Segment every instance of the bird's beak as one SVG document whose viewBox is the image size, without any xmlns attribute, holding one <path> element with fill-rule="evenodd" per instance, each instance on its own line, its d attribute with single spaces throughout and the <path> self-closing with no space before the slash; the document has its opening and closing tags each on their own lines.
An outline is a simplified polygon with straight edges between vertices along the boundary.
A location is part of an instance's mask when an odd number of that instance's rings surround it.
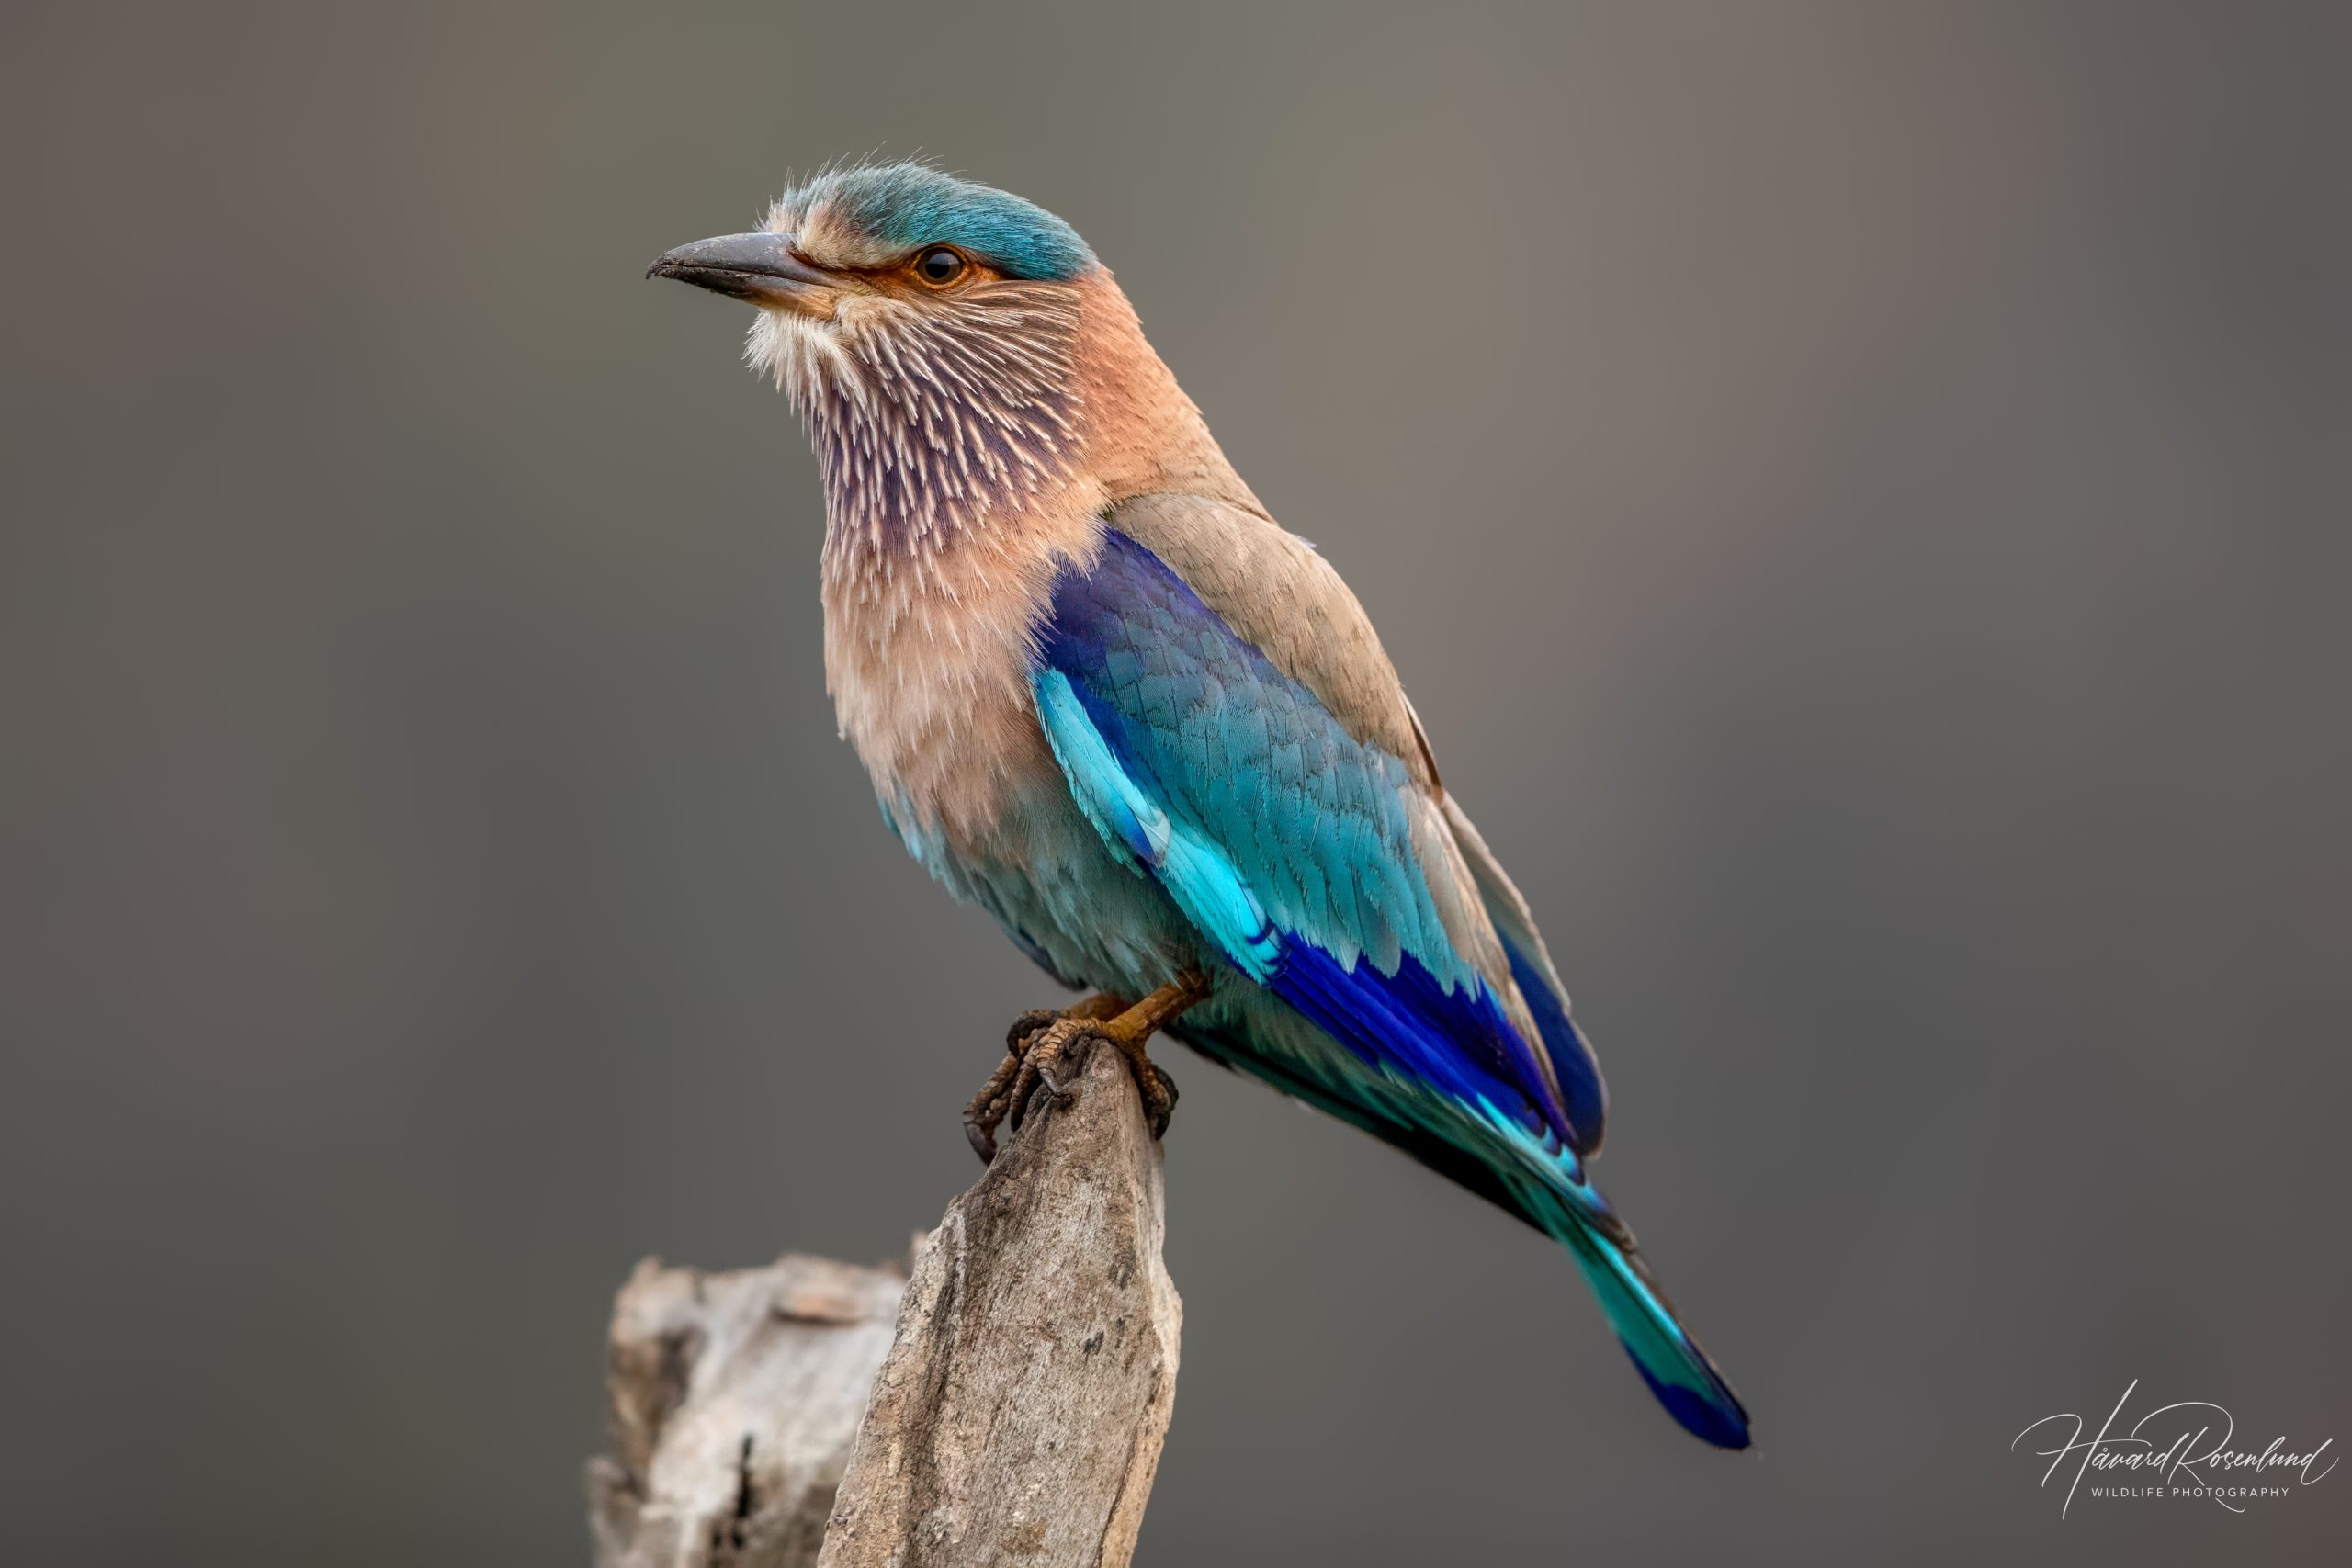
<svg viewBox="0 0 2352 1568">
<path fill-rule="evenodd" d="M 675 278 L 718 293 L 767 306 L 786 306 L 818 314 L 831 314 L 822 303 L 829 291 L 839 287 L 838 279 L 797 258 L 792 252 L 793 235 L 753 231 L 703 240 L 673 250 L 654 261 L 646 276 Z"/>
</svg>

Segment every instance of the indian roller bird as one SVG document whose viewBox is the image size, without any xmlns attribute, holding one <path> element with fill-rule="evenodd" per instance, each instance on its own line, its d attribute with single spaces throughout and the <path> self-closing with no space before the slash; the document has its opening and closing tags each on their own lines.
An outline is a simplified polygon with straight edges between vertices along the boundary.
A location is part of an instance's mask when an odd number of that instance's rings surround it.
<svg viewBox="0 0 2352 1568">
<path fill-rule="evenodd" d="M 1062 985 L 1096 993 L 1071 1009 L 1025 1014 L 966 1121 L 983 1159 L 1036 1094 L 1057 1095 L 1075 1054 L 1106 1042 L 1128 1058 L 1157 1134 L 1176 1091 L 1143 1047 L 1155 1030 L 1382 1139 L 1565 1244 L 1645 1382 L 1681 1426 L 1713 1445 L 1745 1448 L 1750 1425 L 1739 1401 L 1679 1316 L 1588 1169 L 1602 1141 L 1607 1099 L 1599 1067 L 1525 902 L 1439 773 L 1428 739 L 1363 609 L 1316 547 L 1281 527 L 1228 462 L 1112 276 L 1071 226 L 1026 200 L 917 164 L 829 168 L 775 201 L 763 230 L 683 245 L 650 269 L 756 306 L 745 358 L 786 392 L 816 449 L 827 503 L 821 566 L 825 666 L 841 728 L 871 774 L 885 820 L 914 858 Z"/>
</svg>

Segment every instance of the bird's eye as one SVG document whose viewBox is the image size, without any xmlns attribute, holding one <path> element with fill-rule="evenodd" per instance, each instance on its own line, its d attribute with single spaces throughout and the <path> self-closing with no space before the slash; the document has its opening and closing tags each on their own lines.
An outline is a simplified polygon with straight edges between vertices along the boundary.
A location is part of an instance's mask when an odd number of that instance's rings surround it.
<svg viewBox="0 0 2352 1568">
<path fill-rule="evenodd" d="M 935 246 L 922 252 L 916 261 L 915 271 L 923 281 L 933 286 L 944 286 L 954 282 L 965 273 L 967 263 L 958 252 L 945 246 Z"/>
</svg>

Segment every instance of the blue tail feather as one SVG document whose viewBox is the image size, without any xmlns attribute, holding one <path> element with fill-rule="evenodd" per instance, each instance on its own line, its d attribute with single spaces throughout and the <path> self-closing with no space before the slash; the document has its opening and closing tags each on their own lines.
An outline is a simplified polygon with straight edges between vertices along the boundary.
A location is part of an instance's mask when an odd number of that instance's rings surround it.
<svg viewBox="0 0 2352 1568">
<path fill-rule="evenodd" d="M 1630 1233 L 1604 1208 L 1588 1218 L 1577 1193 L 1547 1192 L 1545 1229 L 1567 1245 L 1611 1325 L 1655 1397 L 1687 1431 L 1715 1447 L 1736 1450 L 1750 1446 L 1749 1420 L 1747 1412 L 1706 1352 L 1688 1331 L 1634 1248 Z"/>
<path fill-rule="evenodd" d="M 1460 1119 L 1367 1092 L 1351 1092 L 1299 1067 L 1248 1028 L 1213 1028 L 1189 1019 L 1172 1032 L 1215 1061 L 1251 1073 L 1296 1098 L 1390 1143 L 1434 1170 L 1506 1209 L 1567 1247 L 1605 1316 L 1655 1397 L 1683 1428 L 1713 1446 L 1736 1450 L 1749 1447 L 1749 1416 L 1705 1351 L 1689 1333 L 1636 1248 L 1634 1235 L 1587 1177 L 1573 1150 L 1544 1139 L 1520 1118 L 1501 1113 L 1489 1100 L 1475 1116 Z M 1465 1110 L 1464 1097 L 1446 1097 L 1457 1110 Z"/>
</svg>

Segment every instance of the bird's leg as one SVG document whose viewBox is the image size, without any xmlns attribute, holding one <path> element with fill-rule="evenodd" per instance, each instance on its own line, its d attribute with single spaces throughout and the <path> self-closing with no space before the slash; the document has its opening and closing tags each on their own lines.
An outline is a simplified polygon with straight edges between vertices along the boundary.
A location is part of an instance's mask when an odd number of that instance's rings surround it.
<svg viewBox="0 0 2352 1568">
<path fill-rule="evenodd" d="M 1177 1098 L 1176 1085 L 1164 1070 L 1149 1059 L 1145 1049 L 1151 1035 L 1207 998 L 1210 989 L 1206 975 L 1192 970 L 1102 1024 L 1098 1032 L 1126 1057 L 1142 1095 L 1148 1122 L 1155 1139 L 1164 1134 Z"/>
<path fill-rule="evenodd" d="M 1059 1101 L 1069 1096 L 1056 1074 L 1074 1046 L 1083 1041 L 1102 1040 L 1113 1045 L 1126 1059 L 1142 1098 L 1148 1124 L 1155 1139 L 1165 1133 L 1178 1094 L 1172 1079 L 1147 1056 L 1146 1046 L 1150 1035 L 1206 998 L 1209 988 L 1205 975 L 1191 971 L 1111 1018 L 1097 1021 L 1066 1018 L 1049 1026 L 1027 1052 L 1014 1076 L 1008 1099 L 1011 1122 L 1017 1128 L 1035 1091 L 1041 1089 Z"/>
<path fill-rule="evenodd" d="M 1015 1102 L 1010 1091 L 1027 1059 L 1055 1025 L 1069 1021 L 1091 1022 L 1110 1020 L 1128 1010 L 1125 1000 L 1108 992 L 1087 997 L 1067 1010 L 1033 1010 L 1020 1014 L 1007 1032 L 1007 1055 L 968 1105 L 964 1120 L 967 1136 L 984 1163 L 992 1161 L 996 1150 L 994 1133 Z"/>
</svg>

